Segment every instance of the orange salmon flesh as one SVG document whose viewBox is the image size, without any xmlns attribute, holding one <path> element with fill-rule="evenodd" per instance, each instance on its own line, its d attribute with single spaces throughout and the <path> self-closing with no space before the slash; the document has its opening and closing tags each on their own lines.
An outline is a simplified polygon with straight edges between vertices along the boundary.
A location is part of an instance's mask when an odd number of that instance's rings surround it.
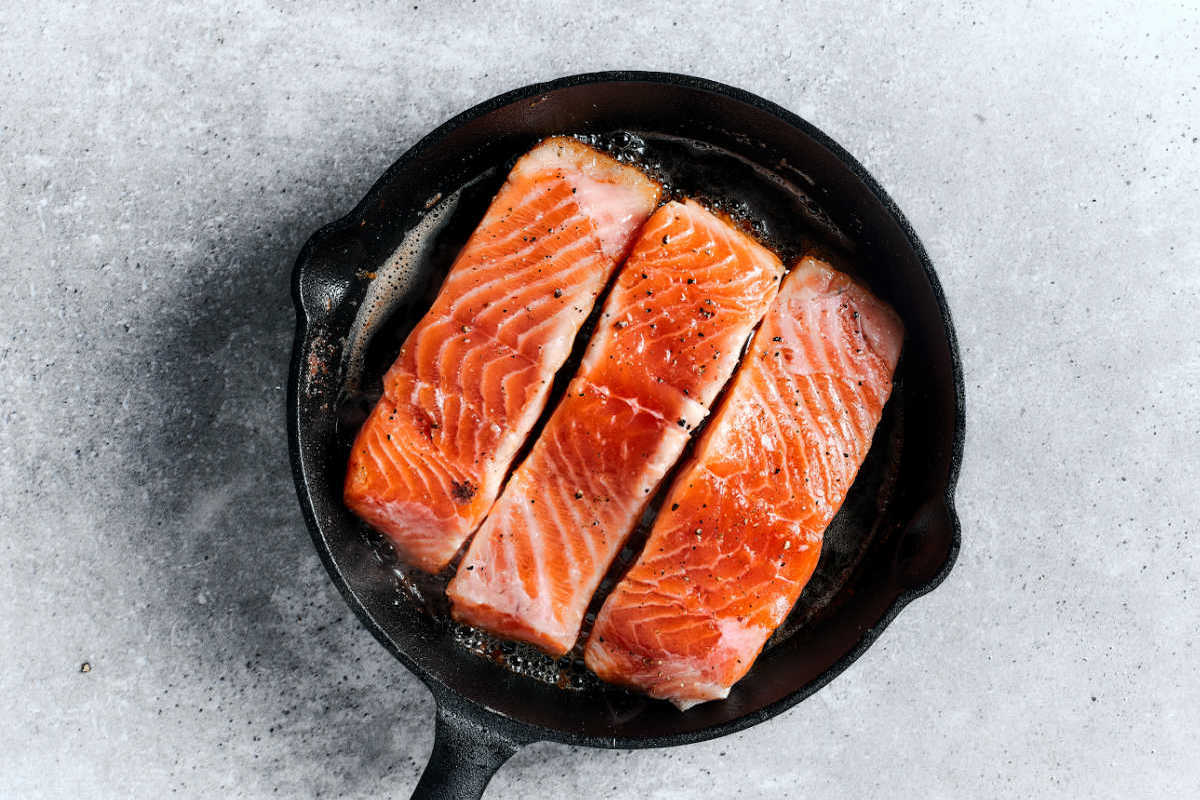
<svg viewBox="0 0 1200 800">
<path fill-rule="evenodd" d="M 351 451 L 344 488 L 345 503 L 357 515 L 388 536 L 402 560 L 433 573 L 445 567 L 489 511 L 514 458 L 544 408 L 554 375 L 568 356 L 577 333 L 641 227 L 659 201 L 661 187 L 634 167 L 624 165 L 571 138 L 550 138 L 519 159 L 453 265 L 431 309 L 410 334 L 383 382 L 383 396 L 360 430 Z"/>
<path fill-rule="evenodd" d="M 727 696 L 789 613 L 818 565 L 824 532 L 843 503 L 868 452 L 892 389 L 905 329 L 895 312 L 858 283 L 812 254 L 803 258 L 786 274 L 778 257 L 720 215 L 689 199 L 658 206 L 662 188 L 654 179 L 572 138 L 547 139 L 519 159 L 452 267 L 432 307 L 409 336 L 383 381 L 383 396 L 360 430 L 351 451 L 343 492 L 348 508 L 387 536 L 403 561 L 431 573 L 442 571 L 471 539 L 447 590 L 453 618 L 498 636 L 530 643 L 557 658 L 576 646 L 589 604 L 644 512 L 720 395 L 720 403 L 686 463 L 678 467 L 641 554 L 604 600 L 583 650 L 586 665 L 601 678 L 669 701 L 682 709 Z M 552 384 L 589 313 L 616 274 L 578 370 L 521 463 L 505 478 L 547 404 Z"/>
<path fill-rule="evenodd" d="M 893 311 L 853 281 L 814 258 L 804 258 L 787 276 L 718 412 L 670 489 L 639 559 L 610 594 L 599 613 L 585 651 L 585 664 L 604 680 L 633 687 L 685 707 L 726 696 L 731 686 L 747 672 L 769 636 L 785 619 L 818 563 L 823 533 L 841 505 L 868 450 L 890 393 L 904 328 Z"/>
<path fill-rule="evenodd" d="M 647 222 L 604 307 L 600 325 L 569 388 L 524 462 L 520 465 L 471 544 L 448 590 L 454 618 L 505 637 L 529 642 L 554 655 L 563 655 L 575 644 L 588 603 L 667 471 L 674 465 L 695 428 L 736 367 L 740 352 L 777 291 L 783 265 L 771 252 L 699 204 L 689 201 L 664 204 Z"/>
</svg>

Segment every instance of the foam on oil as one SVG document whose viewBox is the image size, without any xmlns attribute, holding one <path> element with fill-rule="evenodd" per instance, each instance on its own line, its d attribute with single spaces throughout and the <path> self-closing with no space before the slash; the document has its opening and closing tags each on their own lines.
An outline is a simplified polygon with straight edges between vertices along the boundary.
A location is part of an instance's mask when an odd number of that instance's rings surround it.
<svg viewBox="0 0 1200 800">
<path fill-rule="evenodd" d="M 364 367 L 364 359 L 370 335 L 388 318 L 400 303 L 412 293 L 417 283 L 424 275 L 420 266 L 437 233 L 456 204 L 461 189 L 444 198 L 437 194 L 426 206 L 427 211 L 405 235 L 399 246 L 373 274 L 349 334 L 343 368 L 347 380 L 346 391 L 357 391 Z"/>
</svg>

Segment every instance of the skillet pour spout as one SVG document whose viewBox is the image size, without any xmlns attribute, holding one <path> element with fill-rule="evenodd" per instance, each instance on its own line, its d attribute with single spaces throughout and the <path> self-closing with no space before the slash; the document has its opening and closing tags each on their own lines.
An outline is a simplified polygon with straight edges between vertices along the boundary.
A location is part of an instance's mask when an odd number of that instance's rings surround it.
<svg viewBox="0 0 1200 800">
<path fill-rule="evenodd" d="M 953 494 L 964 441 L 964 399 L 960 358 L 947 303 L 925 249 L 900 210 L 858 162 L 822 132 L 785 109 L 747 92 L 703 79 L 667 73 L 606 72 L 568 77 L 507 92 L 450 119 L 402 155 L 348 215 L 315 233 L 298 256 L 292 286 L 297 315 L 287 409 L 291 461 L 300 503 L 317 551 L 336 586 L 367 629 L 432 691 L 438 706 L 433 754 L 413 797 L 479 798 L 496 770 L 522 745 L 540 740 L 607 748 L 661 747 L 691 743 L 730 734 L 781 713 L 824 686 L 866 650 L 907 603 L 938 585 L 949 574 L 961 542 Z M 907 335 L 892 398 L 850 495 L 826 534 L 820 564 L 793 612 L 728 698 L 680 712 L 668 704 L 591 679 L 566 689 L 466 649 L 430 591 L 408 584 L 372 535 L 342 504 L 341 491 L 349 444 L 379 381 L 411 326 L 427 309 L 447 268 L 515 158 L 543 137 L 570 134 L 648 164 L 672 189 L 762 222 L 759 233 L 787 259 L 814 242 L 829 248 L 902 317 Z"/>
</svg>

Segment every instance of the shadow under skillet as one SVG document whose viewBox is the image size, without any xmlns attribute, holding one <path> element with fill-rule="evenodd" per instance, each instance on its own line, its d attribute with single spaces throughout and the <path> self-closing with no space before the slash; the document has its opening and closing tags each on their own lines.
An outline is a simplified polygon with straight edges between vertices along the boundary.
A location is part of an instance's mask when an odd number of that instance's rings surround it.
<svg viewBox="0 0 1200 800">
<path fill-rule="evenodd" d="M 283 209 L 256 210 L 254 196 L 227 200 L 230 218 L 269 220 L 262 225 L 216 234 L 196 247 L 197 257 L 161 267 L 197 276 L 148 322 L 155 330 L 139 387 L 153 413 L 143 438 L 126 442 L 131 497 L 146 487 L 150 508 L 129 510 L 130 536 L 150 568 L 138 591 L 146 601 L 147 656 L 164 672 L 158 714 L 206 691 L 208 698 L 200 724 L 228 729 L 227 744 L 253 751 L 239 754 L 239 766 L 252 761 L 267 784 L 303 780 L 305 791 L 326 787 L 342 795 L 369 792 L 387 775 L 412 775 L 430 747 L 429 694 L 362 629 L 330 583 L 314 551 L 294 499 L 283 410 L 294 317 L 288 288 L 294 256 L 314 226 L 343 213 L 363 189 L 339 187 L 346 178 L 330 177 L 315 184 L 346 191 L 295 193 Z"/>
</svg>

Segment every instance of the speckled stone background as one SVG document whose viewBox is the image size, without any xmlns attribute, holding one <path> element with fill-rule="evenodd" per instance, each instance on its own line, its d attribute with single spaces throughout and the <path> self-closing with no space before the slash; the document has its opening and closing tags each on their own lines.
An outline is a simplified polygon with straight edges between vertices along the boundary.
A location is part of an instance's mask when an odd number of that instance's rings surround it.
<svg viewBox="0 0 1200 800">
<path fill-rule="evenodd" d="M 480 100 L 531 81 L 600 68 L 637 67 L 698 74 L 752 90 L 809 118 L 856 154 L 902 206 L 929 247 L 955 315 L 966 369 L 969 436 L 959 493 L 964 545 L 957 568 L 941 588 L 908 608 L 869 653 L 819 694 L 779 718 L 722 740 L 667 751 L 601 752 L 541 744 L 522 751 L 496 776 L 487 796 L 646 798 L 1188 797 L 1200 794 L 1200 143 L 1200 11 L 1194 3 L 987 3 L 789 4 L 633 3 L 414 3 L 339 2 L 305 7 L 5 3 L 0 12 L 0 760 L 0 797 L 406 797 L 432 744 L 430 695 L 358 625 L 324 575 L 298 513 L 285 453 L 283 390 L 292 324 L 286 278 L 307 234 L 348 210 L 389 163 L 437 123 Z"/>
</svg>

